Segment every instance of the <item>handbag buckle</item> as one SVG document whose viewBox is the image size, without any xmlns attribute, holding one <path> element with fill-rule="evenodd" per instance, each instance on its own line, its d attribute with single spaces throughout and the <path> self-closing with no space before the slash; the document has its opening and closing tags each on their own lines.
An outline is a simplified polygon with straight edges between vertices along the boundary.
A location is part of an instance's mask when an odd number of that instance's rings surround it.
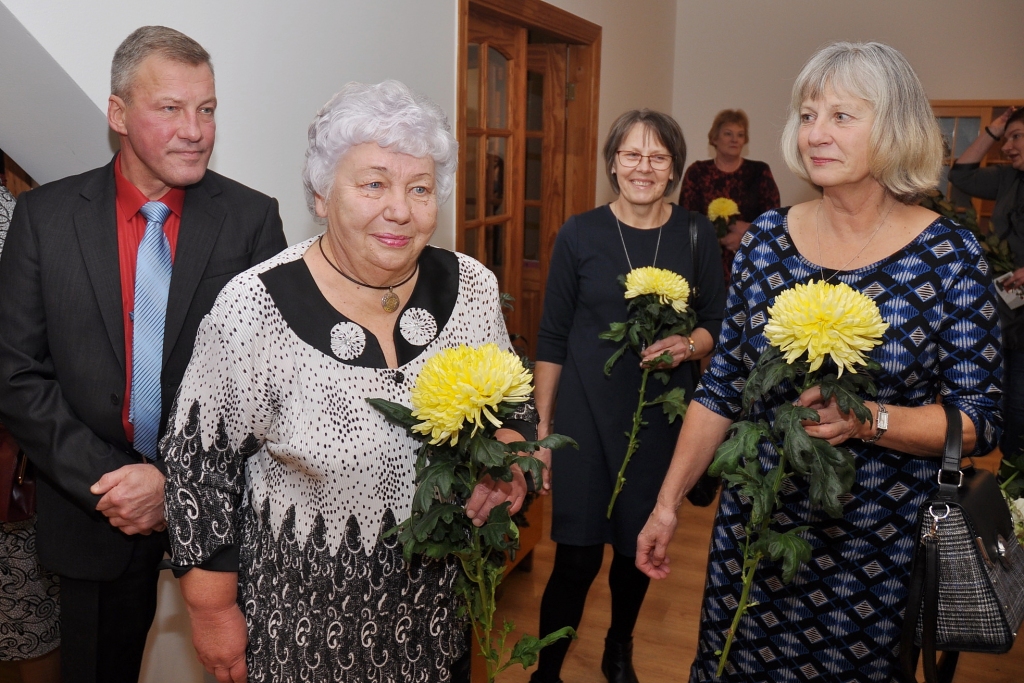
<svg viewBox="0 0 1024 683">
<path fill-rule="evenodd" d="M 16 478 L 17 483 L 19 486 L 23 485 L 27 467 L 28 459 L 24 452 L 19 452 L 19 460 Z"/>
<path fill-rule="evenodd" d="M 964 474 L 963 470 L 958 470 L 959 480 L 955 487 L 960 488 L 963 484 Z M 940 485 L 944 484 L 943 480 L 943 476 L 944 470 L 940 469 L 937 474 L 937 483 Z"/>
<path fill-rule="evenodd" d="M 928 512 L 932 519 L 929 530 L 922 535 L 922 541 L 927 540 L 934 540 L 938 538 L 938 530 L 939 522 L 947 518 L 951 511 L 949 504 L 942 503 L 945 508 L 944 513 L 940 515 L 936 513 L 937 504 L 930 504 Z"/>
</svg>

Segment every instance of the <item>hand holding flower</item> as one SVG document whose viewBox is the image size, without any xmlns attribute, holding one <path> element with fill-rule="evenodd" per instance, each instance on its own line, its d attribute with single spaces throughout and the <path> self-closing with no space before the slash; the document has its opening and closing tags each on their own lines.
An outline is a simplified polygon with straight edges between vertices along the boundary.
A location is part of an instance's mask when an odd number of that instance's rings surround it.
<svg viewBox="0 0 1024 683">
<path fill-rule="evenodd" d="M 813 386 L 802 393 L 797 401 L 797 405 L 818 411 L 819 421 L 805 420 L 801 422 L 809 437 L 823 439 L 833 446 L 839 445 L 850 439 L 861 439 L 870 437 L 873 433 L 873 422 L 861 422 L 852 411 L 845 412 L 840 409 L 834 395 L 828 399 L 823 398 L 820 386 Z"/>
</svg>

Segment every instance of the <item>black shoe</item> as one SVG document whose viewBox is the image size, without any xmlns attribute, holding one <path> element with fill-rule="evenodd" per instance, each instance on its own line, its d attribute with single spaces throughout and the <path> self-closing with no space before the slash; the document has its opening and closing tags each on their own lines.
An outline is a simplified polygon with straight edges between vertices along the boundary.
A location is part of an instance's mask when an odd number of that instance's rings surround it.
<svg viewBox="0 0 1024 683">
<path fill-rule="evenodd" d="M 632 664 L 633 638 L 625 642 L 618 642 L 606 637 L 605 642 L 605 648 L 602 660 L 601 670 L 609 683 L 639 683 Z"/>
</svg>

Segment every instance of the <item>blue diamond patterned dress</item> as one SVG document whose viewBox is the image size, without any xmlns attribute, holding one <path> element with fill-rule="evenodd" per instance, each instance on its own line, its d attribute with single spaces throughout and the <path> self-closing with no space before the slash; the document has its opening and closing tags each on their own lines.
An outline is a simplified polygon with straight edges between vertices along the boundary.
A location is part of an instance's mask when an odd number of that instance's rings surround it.
<svg viewBox="0 0 1024 683">
<path fill-rule="evenodd" d="M 723 681 L 766 681 L 889 682 L 897 669 L 898 650 L 918 506 L 935 491 L 937 460 L 915 457 L 856 442 L 848 443 L 856 457 L 857 481 L 844 503 L 844 518 L 835 520 L 809 505 L 806 484 L 802 477 L 787 481 L 774 525 L 781 530 L 805 524 L 814 555 L 789 586 L 782 583 L 779 563 L 761 562 L 750 599 L 758 603 L 742 619 Z M 880 401 L 896 406 L 932 404 L 938 394 L 971 417 L 978 431 L 976 454 L 994 449 L 999 434 L 1000 344 L 994 292 L 980 246 L 969 232 L 940 217 L 900 252 L 867 267 L 839 273 L 832 281 L 842 281 L 873 299 L 890 327 L 871 356 L 883 365 L 877 380 Z M 769 307 L 779 293 L 793 285 L 819 279 L 819 268 L 801 255 L 790 241 L 784 209 L 763 214 L 746 235 L 733 266 L 733 279 L 718 351 L 693 400 L 730 419 L 739 418 L 739 396 L 750 368 L 768 345 L 763 333 Z M 691 671 L 691 682 L 714 681 L 717 661 L 740 594 L 743 528 L 750 504 L 731 489 L 724 490 L 713 530 L 697 657 Z M 754 419 L 772 419 L 775 406 L 797 398 L 797 391 L 783 387 L 753 407 Z M 778 461 L 774 450 L 764 446 L 759 458 L 766 469 Z"/>
</svg>

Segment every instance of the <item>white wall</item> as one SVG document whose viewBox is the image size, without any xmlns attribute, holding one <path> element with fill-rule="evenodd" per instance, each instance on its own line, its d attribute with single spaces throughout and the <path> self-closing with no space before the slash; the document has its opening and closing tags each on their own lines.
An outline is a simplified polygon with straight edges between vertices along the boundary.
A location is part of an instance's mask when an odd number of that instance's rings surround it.
<svg viewBox="0 0 1024 683">
<path fill-rule="evenodd" d="M 210 168 L 279 199 L 286 233 L 291 244 L 319 232 L 305 208 L 300 177 L 308 125 L 318 107 L 349 80 L 373 82 L 394 77 L 436 100 L 453 118 L 456 101 L 456 1 L 378 0 L 374 2 L 297 0 L 285 4 L 271 0 L 179 0 L 173 3 L 136 0 L 91 0 L 87 3 L 56 0 L 1 0 L 103 113 L 109 93 L 109 68 L 113 52 L 126 35 L 142 24 L 162 24 L 177 28 L 200 42 L 211 54 L 215 68 L 219 103 L 217 143 Z M 454 243 L 454 214 L 450 203 L 442 210 L 436 241 L 445 247 Z M 65 174 L 82 170 L 69 168 Z"/>
<path fill-rule="evenodd" d="M 723 108 L 743 108 L 751 120 L 751 142 L 746 156 L 769 162 L 780 188 L 783 206 L 816 197 L 814 189 L 790 173 L 778 152 L 778 139 L 784 123 L 792 85 L 804 63 L 819 47 L 837 40 L 886 42 L 901 50 L 914 66 L 930 99 L 987 99 L 1024 97 L 1024 43 L 1020 36 L 1021 0 L 859 0 L 853 3 L 834 0 L 716 0 L 677 0 L 673 110 L 690 143 L 690 161 L 714 156 L 706 144 L 706 135 L 715 114 Z"/>
<path fill-rule="evenodd" d="M 677 9 L 674 0 L 547 0 L 548 2 L 602 27 L 602 40 L 599 123 L 597 144 L 599 150 L 612 123 L 619 115 L 630 109 L 646 107 L 669 113 L 673 108 L 673 58 Z M 600 154 L 595 183 L 597 204 L 612 201 L 615 197 L 609 185 Z"/>
</svg>

